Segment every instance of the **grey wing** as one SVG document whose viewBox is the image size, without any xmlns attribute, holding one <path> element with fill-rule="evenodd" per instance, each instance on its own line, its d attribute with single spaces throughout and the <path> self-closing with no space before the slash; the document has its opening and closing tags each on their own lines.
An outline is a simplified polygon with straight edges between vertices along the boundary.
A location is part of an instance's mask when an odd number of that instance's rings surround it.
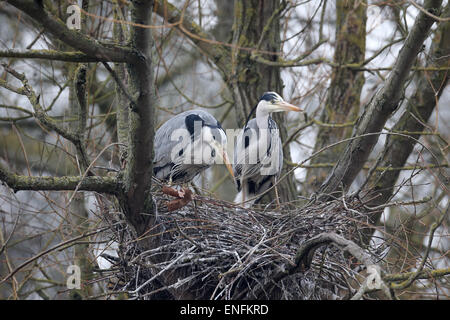
<svg viewBox="0 0 450 320">
<path fill-rule="evenodd" d="M 181 158 L 179 155 L 180 150 L 184 148 L 190 141 L 190 138 L 186 132 L 184 118 L 183 113 L 168 120 L 159 128 L 155 134 L 154 145 L 154 161 L 153 159 L 154 172 L 158 178 L 163 178 L 168 175 L 169 171 L 174 164 L 178 162 Z"/>
<path fill-rule="evenodd" d="M 238 134 L 235 144 L 234 155 L 234 163 L 233 168 L 236 179 L 242 179 L 251 177 L 259 174 L 262 165 L 258 149 L 258 129 L 255 118 L 248 122 L 246 127 Z"/>
<path fill-rule="evenodd" d="M 279 175 L 281 171 L 283 163 L 283 156 L 282 143 L 276 123 L 272 121 L 270 130 L 264 131 L 260 130 L 257 125 L 255 118 L 248 122 L 246 129 L 241 131 L 236 140 L 234 158 L 234 173 L 236 177 L 248 178 L 263 175 Z M 248 137 L 247 143 L 243 140 Z"/>
<path fill-rule="evenodd" d="M 278 142 L 279 150 L 278 148 L 279 157 L 277 178 L 280 177 L 283 165 L 284 158 L 283 147 L 283 146 L 280 135 L 278 135 Z"/>
<path fill-rule="evenodd" d="M 280 137 L 278 128 L 275 122 L 271 122 L 271 129 L 267 133 L 267 147 L 262 149 L 264 153 L 261 153 L 261 160 L 260 158 L 261 166 L 259 169 L 259 174 L 262 176 L 279 176 L 283 165 L 283 155 L 282 142 Z M 259 140 L 263 140 L 263 138 Z"/>
<path fill-rule="evenodd" d="M 154 145 L 154 171 L 158 178 L 162 178 L 168 174 L 168 169 L 169 169 L 176 164 L 182 162 L 183 158 L 181 155 L 191 141 L 189 133 L 186 126 L 186 117 L 193 114 L 197 115 L 202 118 L 205 123 L 212 126 L 217 126 L 221 128 L 220 124 L 212 115 L 205 111 L 201 110 L 193 110 L 183 112 L 169 119 L 159 128 L 155 134 Z M 157 171 L 161 171 L 160 175 Z"/>
</svg>

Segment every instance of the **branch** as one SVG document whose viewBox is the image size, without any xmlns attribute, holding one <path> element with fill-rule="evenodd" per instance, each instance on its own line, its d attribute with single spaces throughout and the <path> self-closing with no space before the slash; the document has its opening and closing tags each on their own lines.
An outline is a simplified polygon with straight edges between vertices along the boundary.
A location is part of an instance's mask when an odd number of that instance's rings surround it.
<svg viewBox="0 0 450 320">
<path fill-rule="evenodd" d="M 175 24 L 175 28 L 192 41 L 202 52 L 206 54 L 209 58 L 221 71 L 225 75 L 229 75 L 231 63 L 229 50 L 223 46 L 228 45 L 212 39 L 212 36 L 205 32 L 200 26 L 195 23 L 193 19 L 186 15 L 184 11 L 180 12 L 174 5 L 165 0 L 155 0 L 154 11 L 157 14 L 168 22 Z"/>
<path fill-rule="evenodd" d="M 27 114 L 27 115 L 18 116 L 14 117 L 0 117 L 0 121 L 11 122 L 13 122 L 28 119 L 32 117 L 33 117 L 33 113 L 30 111 L 19 106 L 8 105 L 0 104 L 0 109 L 8 109 L 13 110 Z M 6 82 L 0 81 L 0 86 L 4 86 L 2 85 Z"/>
<path fill-rule="evenodd" d="M 53 130 L 62 136 L 76 145 L 79 144 L 80 140 L 78 135 L 60 126 L 50 117 L 46 113 L 42 107 L 39 102 L 39 96 L 37 96 L 33 89 L 29 84 L 24 74 L 19 73 L 5 64 L 2 64 L 6 71 L 23 83 L 23 88 L 16 88 L 10 85 L 4 80 L 0 78 L 0 86 L 18 94 L 25 95 L 28 99 L 32 106 L 34 110 L 34 115 L 40 122 L 44 126 L 49 130 Z"/>
<path fill-rule="evenodd" d="M 108 225 L 108 227 L 85 233 L 71 239 L 62 242 L 38 254 L 27 260 L 20 265 L 16 268 L 4 278 L 0 281 L 0 285 L 12 277 L 18 272 L 26 266 L 43 256 L 55 250 L 68 244 L 78 240 L 101 232 L 106 230 L 110 227 Z"/>
<path fill-rule="evenodd" d="M 359 118 L 352 136 L 357 136 L 366 133 L 377 132 L 381 131 L 390 115 L 395 111 L 402 96 L 403 92 L 403 87 L 412 65 L 424 42 L 435 20 L 422 12 L 421 11 L 417 17 L 413 27 L 406 40 L 400 52 L 392 70 L 384 86 L 372 99 L 364 109 L 364 113 Z M 356 176 L 362 168 L 378 139 L 379 135 L 373 135 L 350 142 L 343 153 L 338 162 L 320 188 L 319 192 L 328 195 L 338 190 L 342 184 L 345 190 L 349 188 Z M 425 7 L 429 10 L 440 8 L 442 0 L 426 0 Z"/>
<path fill-rule="evenodd" d="M 407 2 L 409 2 L 414 6 L 425 14 L 431 17 L 437 21 L 440 22 L 445 22 L 450 21 L 450 17 L 441 17 L 437 16 L 426 10 L 415 2 L 414 0 L 410 0 Z"/>
<path fill-rule="evenodd" d="M 423 131 L 427 122 L 436 106 L 438 100 L 446 87 L 449 78 L 448 71 L 434 71 L 430 74 L 422 73 L 414 93 L 408 101 L 404 112 L 391 131 L 404 133 L 417 139 L 422 135 L 427 133 Z M 393 137 L 387 136 L 381 161 L 380 166 L 385 167 L 403 167 L 414 148 L 416 141 L 403 137 Z M 436 32 L 429 54 L 430 65 L 426 66 L 443 67 L 450 65 L 447 58 L 450 54 L 450 22 L 440 24 Z M 394 186 L 399 176 L 400 172 L 387 172 L 382 175 L 378 174 L 374 175 L 371 180 L 375 192 L 381 194 L 372 205 L 377 205 L 387 202 L 394 192 Z M 443 16 L 450 16 L 450 6 L 448 3 Z M 378 220 L 379 214 L 374 219 Z"/>
<path fill-rule="evenodd" d="M 121 188 L 118 180 L 114 177 L 106 177 L 90 176 L 86 177 L 72 176 L 54 177 L 50 176 L 34 177 L 18 175 L 11 173 L 0 164 L 0 181 L 2 181 L 15 192 L 23 190 L 46 191 L 73 191 L 78 187 L 78 191 L 92 191 L 101 193 L 114 194 L 119 193 Z"/>
<path fill-rule="evenodd" d="M 90 38 L 83 34 L 69 29 L 62 21 L 49 15 L 38 3 L 38 1 L 28 0 L 7 0 L 7 2 L 27 14 L 44 27 L 45 31 L 51 34 L 66 44 L 84 53 L 92 58 L 95 58 L 100 61 L 131 62 L 136 56 L 133 51 L 123 46 L 107 44 L 102 44 L 98 41 Z"/>
<path fill-rule="evenodd" d="M 77 153 L 80 158 L 83 171 L 84 170 L 89 167 L 90 162 L 87 154 L 85 137 L 86 133 L 85 134 L 87 123 L 88 111 L 88 107 L 86 86 L 86 82 L 87 64 L 82 64 L 76 69 L 75 74 L 74 87 L 78 103 L 78 108 L 77 112 L 78 118 L 78 126 L 76 130 L 76 136 L 78 137 L 76 145 Z"/>
<path fill-rule="evenodd" d="M 77 51 L 66 52 L 54 50 L 34 50 L 24 51 L 13 49 L 6 50 L 0 50 L 0 57 L 13 58 L 37 59 L 56 60 L 60 61 L 77 62 L 89 62 L 106 61 L 109 59 L 101 59 L 87 55 L 83 52 Z"/>
<path fill-rule="evenodd" d="M 264 64 L 268 66 L 284 68 L 297 67 L 307 66 L 320 64 L 325 63 L 331 66 L 337 67 L 339 66 L 326 58 L 321 57 L 308 60 L 302 60 L 302 56 L 292 60 L 284 60 L 280 58 L 276 61 L 269 60 L 264 58 L 260 55 L 259 55 L 254 52 L 251 56 L 251 59 L 259 63 Z"/>
<path fill-rule="evenodd" d="M 366 266 L 366 268 L 375 264 L 370 255 L 352 241 L 344 238 L 334 233 L 322 233 L 317 236 L 310 239 L 304 242 L 297 251 L 294 262 L 295 266 L 292 267 L 289 271 L 291 274 L 296 272 L 301 268 L 309 269 L 311 265 L 314 253 L 319 247 L 333 243 L 337 245 L 340 249 L 351 254 Z"/>
<path fill-rule="evenodd" d="M 366 37 L 366 23 L 367 17 L 366 6 L 361 3 L 357 5 L 352 2 L 341 1 L 336 4 L 336 39 L 335 46 L 334 63 L 338 65 L 362 65 L 365 57 Z M 333 122 L 342 123 L 347 123 L 356 122 L 359 113 L 361 92 L 365 82 L 364 73 L 350 68 L 345 68 L 337 67 L 332 69 L 331 79 L 325 104 L 319 120 L 323 123 Z M 353 129 L 346 127 L 336 127 L 320 126 L 314 147 L 314 152 L 329 144 L 351 136 Z M 339 145 L 334 150 L 329 149 L 317 156 L 311 163 L 330 162 L 336 162 L 346 145 Z M 327 175 L 328 170 L 322 169 L 312 169 L 307 171 L 307 180 L 310 181 L 315 190 L 322 184 Z"/>
<path fill-rule="evenodd" d="M 143 211 L 150 214 L 153 210 L 153 204 L 150 192 L 151 184 L 154 136 L 155 132 L 155 107 L 157 100 L 154 84 L 154 69 L 152 63 L 154 51 L 154 42 L 151 29 L 131 25 L 131 44 L 140 54 L 140 58 L 136 61 L 127 65 L 129 72 L 129 84 L 130 94 L 135 103 L 130 105 L 128 118 L 129 122 L 129 133 L 127 165 L 124 174 L 124 187 L 127 200 L 123 202 L 125 213 L 130 222 L 139 234 L 144 233 L 148 226 L 153 223 L 151 215 L 142 215 Z M 134 24 L 150 24 L 152 12 L 152 1 L 134 1 L 131 5 L 131 19 Z"/>
<path fill-rule="evenodd" d="M 280 58 L 276 61 L 272 61 L 264 58 L 256 52 L 252 52 L 251 59 L 263 64 L 276 67 L 293 67 L 314 65 L 323 63 L 335 68 L 339 68 L 343 69 L 346 68 L 358 71 L 371 70 L 362 68 L 382 53 L 388 48 L 399 42 L 404 40 L 404 38 L 399 38 L 387 44 L 381 48 L 375 53 L 364 61 L 360 63 L 337 63 L 323 57 L 320 57 L 308 60 L 302 61 L 307 57 L 314 51 L 323 43 L 328 41 L 328 39 L 324 39 L 320 41 L 307 52 L 304 54 L 294 59 L 290 60 L 284 60 Z"/>
<path fill-rule="evenodd" d="M 294 59 L 290 60 L 285 60 L 280 57 L 275 61 L 263 58 L 258 52 L 257 50 L 253 51 L 249 58 L 255 61 L 269 66 L 278 67 L 292 67 L 313 65 L 317 64 L 326 63 L 334 66 L 338 65 L 325 58 L 317 58 L 309 60 L 304 61 L 307 57 L 322 45 L 328 41 L 328 39 L 322 39 L 310 49 L 305 53 Z"/>
<path fill-rule="evenodd" d="M 274 275 L 268 286 L 264 288 L 261 287 L 258 291 L 270 292 L 274 286 L 286 277 L 299 272 L 302 272 L 310 268 L 313 258 L 315 252 L 319 247 L 327 245 L 331 243 L 343 251 L 348 253 L 355 257 L 359 261 L 365 265 L 368 273 L 366 280 L 359 290 L 359 295 L 355 295 L 355 299 L 359 298 L 359 296 L 369 291 L 379 290 L 383 290 L 388 297 L 391 297 L 388 288 L 381 277 L 381 268 L 373 261 L 372 257 L 354 242 L 334 233 L 322 233 L 302 243 L 297 252 L 294 259 L 294 263 L 288 266 L 285 271 L 281 271 Z"/>
<path fill-rule="evenodd" d="M 385 275 L 383 276 L 383 280 L 387 282 L 392 282 L 403 281 L 408 279 L 412 276 L 415 276 L 415 279 L 434 279 L 438 278 L 443 277 L 450 274 L 450 267 L 445 269 L 427 270 L 423 270 L 419 273 L 415 272 L 411 272 L 396 274 L 391 274 Z"/>
<path fill-rule="evenodd" d="M 304 242 L 300 248 L 299 248 L 295 257 L 295 267 L 291 267 L 290 272 L 295 272 L 299 267 L 303 266 L 309 269 L 313 258 L 314 252 L 320 247 L 331 243 L 333 244 L 343 251 L 350 254 L 365 265 L 368 275 L 359 290 L 352 298 L 352 300 L 358 300 L 362 297 L 364 293 L 371 292 L 377 290 L 383 290 L 387 297 L 392 298 L 388 287 L 381 278 L 381 268 L 373 260 L 369 254 L 365 252 L 362 248 L 352 241 L 344 238 L 334 233 L 322 233 L 315 237 Z"/>
<path fill-rule="evenodd" d="M 114 69 L 111 68 L 108 63 L 104 62 L 103 65 L 108 70 L 115 81 L 115 90 L 116 94 L 115 105 L 115 109 L 117 113 L 115 121 L 115 126 L 117 133 L 117 139 L 120 144 L 119 149 L 120 169 L 124 168 L 127 151 L 127 145 L 129 137 L 129 120 L 130 104 L 135 104 L 134 100 L 127 89 L 129 82 L 129 77 L 124 64 L 118 63 L 114 63 Z M 126 31 L 122 24 L 114 24 L 113 29 L 113 38 L 118 44 L 126 41 L 125 35 Z M 118 7 L 114 12 L 114 18 L 125 21 L 123 8 Z"/>
<path fill-rule="evenodd" d="M 120 91 L 121 92 L 116 94 L 122 94 L 128 99 L 128 103 L 132 105 L 132 107 L 136 107 L 136 103 L 131 95 L 130 95 L 123 82 L 123 79 L 119 78 L 118 74 L 111 68 L 107 62 L 103 62 L 103 65 L 111 75 L 116 83 L 118 91 Z"/>
<path fill-rule="evenodd" d="M 428 258 L 430 250 L 431 249 L 435 231 L 442 223 L 445 217 L 447 216 L 448 210 L 450 206 L 448 206 L 446 212 L 440 216 L 440 217 L 437 222 L 435 222 L 431 225 L 427 248 L 426 249 L 424 256 L 416 272 L 411 273 L 409 277 L 403 282 L 399 284 L 391 284 L 391 288 L 399 290 L 404 289 L 408 287 L 416 280 L 423 270 L 425 264 Z"/>
</svg>

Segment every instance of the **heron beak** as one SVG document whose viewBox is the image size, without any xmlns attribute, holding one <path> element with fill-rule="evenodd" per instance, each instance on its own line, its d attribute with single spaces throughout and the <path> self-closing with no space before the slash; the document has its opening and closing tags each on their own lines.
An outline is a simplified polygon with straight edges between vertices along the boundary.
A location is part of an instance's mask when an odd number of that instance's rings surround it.
<svg viewBox="0 0 450 320">
<path fill-rule="evenodd" d="M 224 150 L 226 149 L 222 149 L 222 157 L 228 171 L 233 179 L 235 179 L 235 178 L 232 167 L 230 162 L 226 151 Z"/>
<path fill-rule="evenodd" d="M 213 144 L 215 148 L 219 151 L 218 153 L 225 165 L 232 178 L 235 179 L 235 178 L 230 160 L 229 161 L 228 155 L 226 151 L 220 144 L 215 141 L 214 140 Z"/>
<path fill-rule="evenodd" d="M 282 102 L 278 102 L 274 105 L 275 107 L 275 111 L 286 111 L 284 112 L 291 111 L 302 112 L 303 110 L 303 109 L 284 101 L 280 101 Z"/>
</svg>

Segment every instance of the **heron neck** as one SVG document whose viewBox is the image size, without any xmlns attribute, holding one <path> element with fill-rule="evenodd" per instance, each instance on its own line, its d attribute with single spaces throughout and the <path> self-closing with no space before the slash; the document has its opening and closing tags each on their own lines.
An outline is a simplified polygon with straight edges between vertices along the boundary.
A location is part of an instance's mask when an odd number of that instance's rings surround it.
<svg viewBox="0 0 450 320">
<path fill-rule="evenodd" d="M 268 123 L 270 115 L 269 113 L 257 109 L 256 112 L 256 122 L 259 128 L 262 129 L 268 129 Z"/>
</svg>

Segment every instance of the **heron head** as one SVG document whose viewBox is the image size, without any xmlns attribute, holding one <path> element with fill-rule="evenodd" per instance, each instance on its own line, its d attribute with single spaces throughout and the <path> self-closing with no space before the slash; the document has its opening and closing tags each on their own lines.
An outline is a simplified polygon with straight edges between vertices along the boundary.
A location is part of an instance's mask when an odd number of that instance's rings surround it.
<svg viewBox="0 0 450 320">
<path fill-rule="evenodd" d="M 260 99 L 257 108 L 257 112 L 265 114 L 269 114 L 273 112 L 282 112 L 293 111 L 300 112 L 304 110 L 300 108 L 285 101 L 280 95 L 275 92 L 265 92 Z"/>
</svg>

